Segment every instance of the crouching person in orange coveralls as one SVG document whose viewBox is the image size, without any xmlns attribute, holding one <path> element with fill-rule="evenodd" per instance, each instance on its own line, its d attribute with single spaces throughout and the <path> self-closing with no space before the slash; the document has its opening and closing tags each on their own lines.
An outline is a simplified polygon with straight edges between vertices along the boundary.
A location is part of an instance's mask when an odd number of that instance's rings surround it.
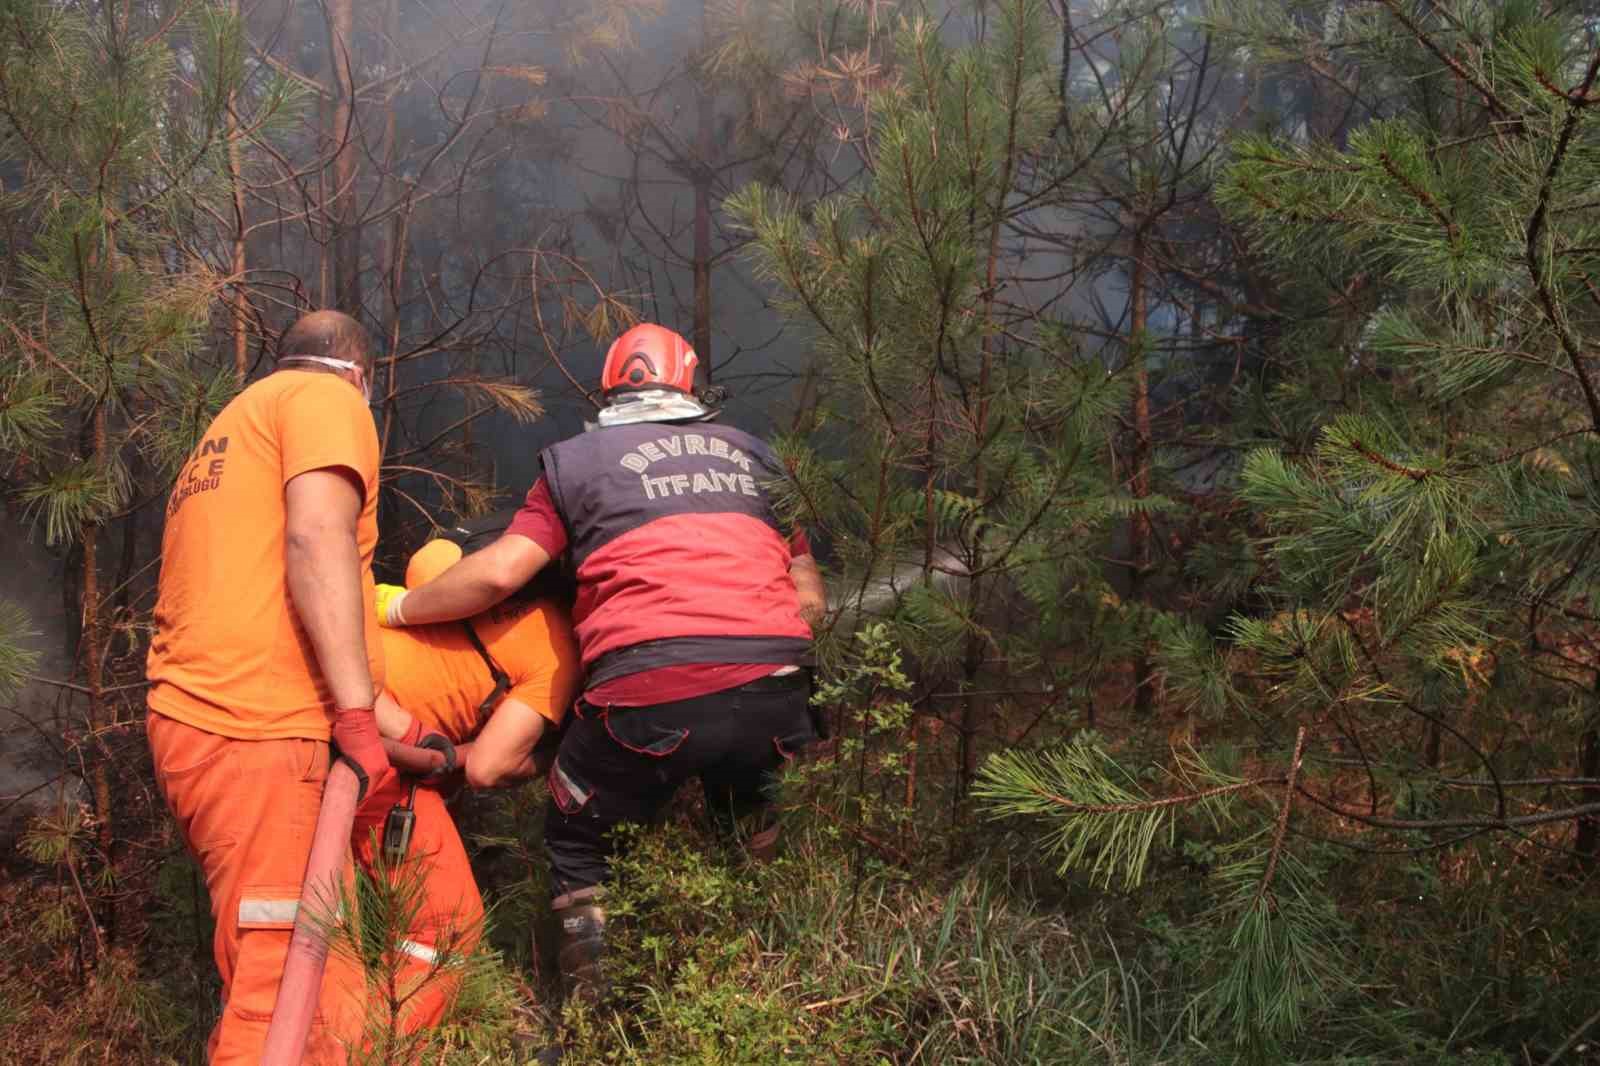
<svg viewBox="0 0 1600 1066">
<path fill-rule="evenodd" d="M 536 584 L 471 620 L 382 631 L 387 690 L 377 701 L 378 726 L 385 736 L 447 752 L 447 767 L 463 770 L 468 787 L 482 789 L 511 785 L 537 774 L 534 750 L 548 728 L 558 726 L 576 694 L 580 677 L 578 653 L 565 606 L 550 594 L 550 583 Z M 483 917 L 482 899 L 445 798 L 459 778 L 448 770 L 424 780 L 387 774 L 357 811 L 352 842 L 358 860 L 370 870 L 384 845 L 385 823 L 394 807 L 410 805 L 413 828 L 400 870 L 390 876 L 420 878 L 421 900 L 414 923 L 400 944 L 403 966 L 398 976 L 406 1001 L 400 1021 L 404 1032 L 439 1024 L 454 998 L 460 978 L 442 961 L 472 951 Z M 405 575 L 408 587 L 426 583 L 462 557 L 462 549 L 448 540 L 434 540 L 413 555 Z M 455 767 L 455 745 L 463 745 L 460 767 Z"/>
</svg>

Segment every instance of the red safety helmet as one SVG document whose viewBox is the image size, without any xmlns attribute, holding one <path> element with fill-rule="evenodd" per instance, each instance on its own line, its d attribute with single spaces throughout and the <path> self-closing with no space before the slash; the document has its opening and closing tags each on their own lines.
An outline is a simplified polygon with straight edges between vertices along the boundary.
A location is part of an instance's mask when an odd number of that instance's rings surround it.
<svg viewBox="0 0 1600 1066">
<path fill-rule="evenodd" d="M 699 396 L 703 379 L 699 373 L 699 358 L 684 337 L 657 324 L 641 323 L 628 330 L 615 340 L 607 352 L 601 379 L 601 390 L 607 397 L 616 393 L 649 389 L 670 389 L 694 396 Z"/>
</svg>

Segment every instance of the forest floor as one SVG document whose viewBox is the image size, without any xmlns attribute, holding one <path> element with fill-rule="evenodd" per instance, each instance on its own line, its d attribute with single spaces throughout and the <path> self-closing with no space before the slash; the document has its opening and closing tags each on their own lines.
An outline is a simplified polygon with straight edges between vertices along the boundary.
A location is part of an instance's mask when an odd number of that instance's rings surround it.
<svg viewBox="0 0 1600 1066">
<path fill-rule="evenodd" d="M 1333 817 L 1306 811 L 1295 828 L 1330 895 L 1349 972 L 1306 1010 L 1294 1041 L 1257 1047 L 1199 1005 L 1229 954 L 1209 919 L 1227 835 L 1198 822 L 1156 849 L 1138 890 L 1097 888 L 1080 873 L 1061 875 L 1032 828 L 953 812 L 946 781 L 955 764 L 949 732 L 922 730 L 923 780 L 915 819 L 897 818 L 880 802 L 902 786 L 847 798 L 827 757 L 791 783 L 784 859 L 758 868 L 705 834 L 693 790 L 686 790 L 665 826 L 636 840 L 608 908 L 616 918 L 613 963 L 622 1013 L 569 1011 L 561 1030 L 572 1063 L 830 1063 L 870 1066 L 973 1063 L 1125 1064 L 1143 1066 L 1251 1064 L 1550 1066 L 1600 1062 L 1600 1029 L 1582 1029 L 1600 1000 L 1592 947 L 1600 938 L 1600 892 L 1558 852 L 1566 827 L 1416 850 L 1397 861 L 1374 861 Z M 115 885 L 95 880 L 84 859 L 95 830 L 76 815 L 39 824 L 10 858 L 0 890 L 0 1039 L 11 1062 L 185 1066 L 201 1063 L 219 988 L 210 952 L 211 921 L 200 877 L 139 772 L 140 738 L 130 736 L 118 793 L 128 796 Z M 456 1012 L 418 1061 L 453 1066 L 517 1061 L 518 1036 L 531 1033 L 527 1005 L 551 999 L 550 928 L 539 833 L 545 793 L 537 783 L 503 793 L 468 796 L 457 815 L 491 913 L 490 950 L 471 965 Z M 1205 727 L 1170 709 L 1136 721 L 1127 676 L 1112 670 L 1094 696 L 1097 730 L 1108 746 L 1125 752 L 1207 741 Z M 1029 728 L 1036 710 L 1021 706 L 994 739 Z"/>
</svg>

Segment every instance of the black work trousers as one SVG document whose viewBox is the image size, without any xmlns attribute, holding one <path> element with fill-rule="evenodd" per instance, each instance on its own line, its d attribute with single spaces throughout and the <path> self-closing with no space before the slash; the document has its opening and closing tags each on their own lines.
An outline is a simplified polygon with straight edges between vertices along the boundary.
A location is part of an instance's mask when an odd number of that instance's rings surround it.
<svg viewBox="0 0 1600 1066">
<path fill-rule="evenodd" d="M 720 828 L 731 831 L 736 823 L 768 808 L 778 773 L 787 761 L 817 738 L 809 711 L 810 674 L 805 669 L 788 675 L 764 677 L 739 687 L 680 701 L 641 707 L 597 707 L 580 700 L 547 778 L 554 803 L 547 815 L 544 837 L 552 874 L 552 892 L 557 895 L 607 881 L 613 846 L 611 831 L 623 823 L 649 824 L 657 819 L 683 781 L 699 776 L 705 791 L 707 809 Z"/>
</svg>

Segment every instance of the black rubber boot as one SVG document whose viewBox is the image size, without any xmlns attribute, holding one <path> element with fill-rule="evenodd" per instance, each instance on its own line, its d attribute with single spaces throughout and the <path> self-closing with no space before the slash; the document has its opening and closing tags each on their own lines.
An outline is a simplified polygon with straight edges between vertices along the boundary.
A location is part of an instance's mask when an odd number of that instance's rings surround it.
<svg viewBox="0 0 1600 1066">
<path fill-rule="evenodd" d="M 593 1006 L 605 998 L 609 990 L 602 971 L 606 914 L 599 902 L 601 890 L 598 885 L 559 895 L 552 903 L 552 912 L 559 923 L 558 946 L 558 966 L 564 995 Z"/>
</svg>

